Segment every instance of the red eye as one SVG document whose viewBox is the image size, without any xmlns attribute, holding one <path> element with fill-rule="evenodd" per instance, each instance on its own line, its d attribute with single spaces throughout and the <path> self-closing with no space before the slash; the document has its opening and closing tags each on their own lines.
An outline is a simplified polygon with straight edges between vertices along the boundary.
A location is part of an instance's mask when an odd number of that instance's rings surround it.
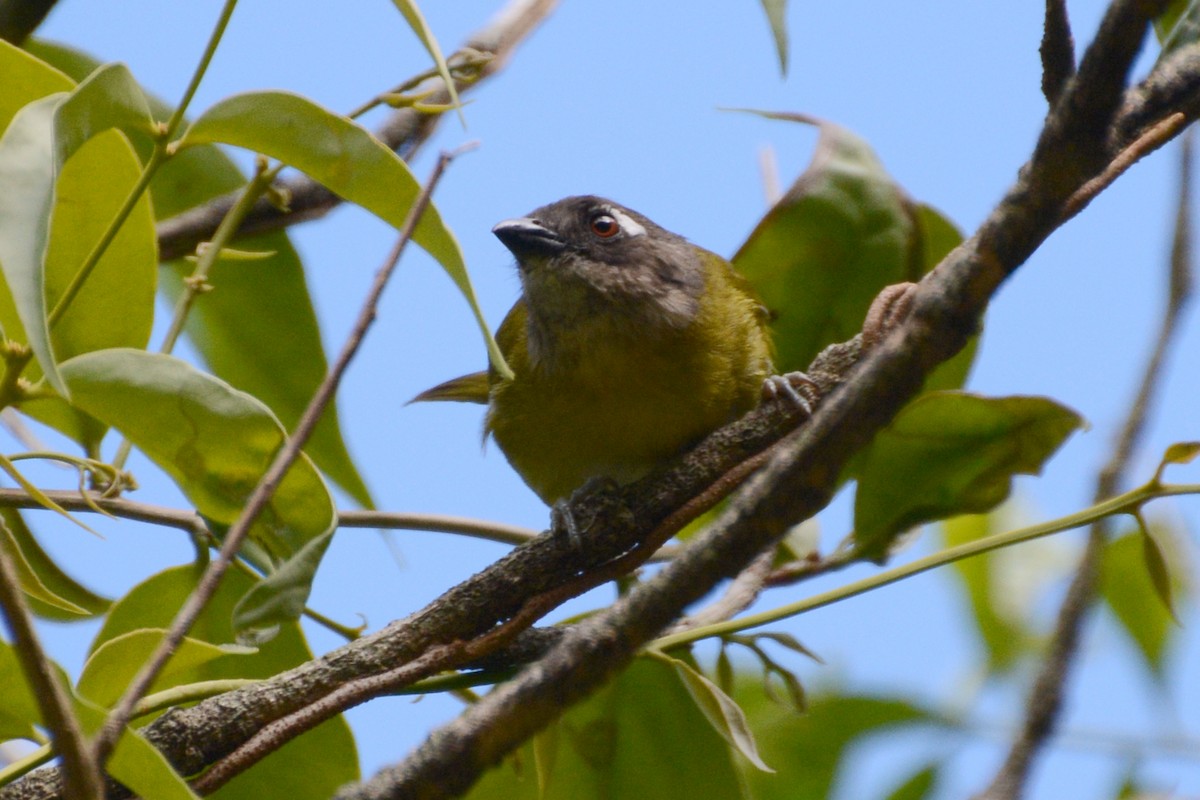
<svg viewBox="0 0 1200 800">
<path fill-rule="evenodd" d="M 601 214 L 592 218 L 590 225 L 592 233 L 601 238 L 610 238 L 616 235 L 620 230 L 620 226 L 614 217 L 608 214 Z"/>
</svg>

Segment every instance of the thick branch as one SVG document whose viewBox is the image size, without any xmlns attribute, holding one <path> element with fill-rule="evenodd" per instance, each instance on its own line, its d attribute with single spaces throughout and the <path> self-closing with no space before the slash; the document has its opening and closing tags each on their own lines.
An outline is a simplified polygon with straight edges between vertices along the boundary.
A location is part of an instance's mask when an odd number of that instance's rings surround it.
<svg viewBox="0 0 1200 800">
<path fill-rule="evenodd" d="M 461 94 L 500 71 L 522 42 L 557 5 L 557 0 L 513 0 L 510 5 L 470 38 L 464 47 L 490 55 L 491 59 L 473 80 L 456 82 L 456 89 Z M 238 236 L 277 230 L 301 222 L 321 217 L 341 203 L 341 199 L 320 184 L 303 174 L 276 184 L 288 197 L 289 212 L 283 212 L 265 199 L 255 205 L 239 229 Z M 209 239 L 235 200 L 237 193 L 230 193 L 159 223 L 158 230 L 160 259 L 169 260 L 192 253 L 198 244 Z M 392 113 L 376 133 L 379 139 L 406 160 L 410 159 L 436 129 L 440 116 L 404 107 Z M 446 103 L 450 99 L 441 78 L 431 78 L 416 91 L 432 93 L 423 101 L 428 104 Z"/>
<path fill-rule="evenodd" d="M 472 640 L 518 614 L 527 602 L 574 581 L 577 575 L 594 572 L 633 549 L 677 508 L 793 430 L 803 417 L 788 403 L 769 403 L 714 434 L 673 464 L 615 493 L 599 492 L 572 501 L 572 516 L 588 537 L 588 548 L 576 548 L 565 535 L 545 535 L 517 548 L 486 569 L 449 591 L 419 612 L 272 679 L 165 714 L 143 731 L 183 775 L 193 775 L 229 754 L 270 723 L 308 708 L 349 682 L 384 673 L 415 660 L 439 645 Z M 862 355 L 858 337 L 850 342 L 825 349 L 808 372 L 822 390 L 831 391 Z M 2 799 L 57 797 L 61 789 L 56 769 L 37 771 L 0 791 Z"/>
<path fill-rule="evenodd" d="M 0 0 L 0 38 L 20 47 L 43 21 L 56 4 L 57 0 Z"/>
<path fill-rule="evenodd" d="M 1048 120 L 1032 159 L 1020 179 L 979 231 L 921 282 L 910 318 L 858 367 L 847 382 L 821 405 L 810 423 L 793 434 L 722 516 L 651 580 L 636 587 L 613 606 L 575 626 L 542 660 L 468 709 L 460 718 L 435 732 L 405 763 L 383 770 L 368 782 L 342 791 L 340 798 L 445 797 L 459 794 L 512 749 L 627 665 L 639 649 L 721 579 L 735 574 L 795 522 L 812 515 L 828 501 L 841 468 L 919 390 L 924 376 L 963 347 L 993 292 L 1057 226 L 1066 199 L 1105 165 L 1104 153 L 1112 117 L 1121 100 L 1126 76 L 1150 19 L 1164 3 L 1116 2 L 1111 8 L 1093 44 Z"/>
</svg>

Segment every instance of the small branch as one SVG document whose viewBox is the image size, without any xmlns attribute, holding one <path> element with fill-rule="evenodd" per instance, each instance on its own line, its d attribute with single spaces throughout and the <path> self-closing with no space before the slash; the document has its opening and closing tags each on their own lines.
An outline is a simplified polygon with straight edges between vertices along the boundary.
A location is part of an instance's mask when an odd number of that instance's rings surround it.
<svg viewBox="0 0 1200 800">
<path fill-rule="evenodd" d="M 734 579 L 720 598 L 707 606 L 683 618 L 666 633 L 670 634 L 678 633 L 726 621 L 750 607 L 766 587 L 776 554 L 774 547 L 765 551 Z"/>
<path fill-rule="evenodd" d="M 339 513 L 338 526 L 344 528 L 375 528 L 379 529 L 428 531 L 457 534 L 504 544 L 521 545 L 533 539 L 541 533 L 531 529 L 494 522 L 447 515 L 376 511 L 344 511 Z"/>
<path fill-rule="evenodd" d="M 1131 143 L 1113 159 L 1103 172 L 1085 183 L 1068 199 L 1064 206 L 1063 217 L 1064 221 L 1073 217 L 1085 208 L 1098 195 L 1138 161 L 1163 146 L 1185 128 L 1188 123 L 1187 117 L 1181 111 L 1171 115 L 1149 128 L 1137 139 Z"/>
<path fill-rule="evenodd" d="M 1103 549 L 1111 534 L 1111 523 L 1107 518 L 1092 525 L 1084 552 L 1060 609 L 1049 648 L 1026 702 L 1023 722 L 1003 764 L 988 787 L 977 796 L 977 800 L 1013 800 L 1021 796 L 1035 760 L 1053 734 L 1061 713 L 1065 684 L 1077 655 L 1083 624 L 1096 596 L 1099 564 Z M 1165 314 L 1136 395 L 1130 407 L 1110 458 L 1099 474 L 1095 494 L 1096 501 L 1115 495 L 1125 481 L 1129 464 L 1143 433 L 1153 397 L 1161 382 L 1163 364 L 1168 347 L 1177 332 L 1180 315 L 1190 297 L 1192 268 L 1191 217 L 1192 138 L 1186 135 L 1181 142 L 1180 181 L 1172 248 L 1168 271 L 1168 295 Z"/>
<path fill-rule="evenodd" d="M 523 41 L 555 8 L 558 0 L 512 0 L 509 5 L 480 30 L 470 37 L 464 47 L 491 55 L 491 59 L 474 79 L 456 84 L 460 95 L 500 71 Z M 282 229 L 297 223 L 319 218 L 341 203 L 341 199 L 317 182 L 303 175 L 280 182 L 277 187 L 288 195 L 290 212 L 285 213 L 264 200 L 256 204 L 238 231 L 239 236 Z M 209 239 L 237 197 L 233 192 L 158 223 L 159 257 L 165 261 L 191 254 L 199 243 Z M 427 113 L 411 108 L 403 108 L 392 113 L 376 132 L 377 137 L 406 160 L 410 160 L 436 129 L 440 115 Z M 449 95 L 439 77 L 422 84 L 418 91 L 423 94 L 429 92 L 425 102 L 434 105 L 448 102 Z"/>
<path fill-rule="evenodd" d="M 1041 86 L 1043 94 L 1052 108 L 1075 72 L 1074 45 L 1065 0 L 1046 0 L 1043 36 L 1039 51 L 1042 64 L 1042 73 Z"/>
<path fill-rule="evenodd" d="M 56 4 L 57 0 L 1 0 L 0 5 L 0 38 L 14 45 L 20 47 L 45 19 Z"/>
<path fill-rule="evenodd" d="M 385 264 L 378 272 L 353 328 L 337 358 L 306 408 L 293 433 L 285 442 L 248 500 L 241 514 L 228 531 L 218 555 L 210 564 L 152 655 L 142 667 L 110 714 L 95 743 L 96 758 L 101 764 L 107 758 L 132 714 L 135 706 L 148 689 L 216 590 L 225 572 L 234 559 L 248 531 L 301 451 L 336 391 L 341 379 L 357 351 L 375 317 L 379 299 L 417 223 L 428 206 L 432 192 L 454 154 L 442 153 L 431 176 L 409 212 L 402 230 Z"/>
<path fill-rule="evenodd" d="M 18 555 L 9 552 L 10 537 L 6 531 L 0 534 L 0 607 L 12 637 L 13 650 L 41 711 L 42 721 L 50 732 L 55 751 L 62 760 L 66 796 L 83 800 L 103 800 L 104 786 L 97 760 L 93 758 L 79 721 L 73 711 L 69 697 L 37 637 L 13 561 Z"/>
</svg>

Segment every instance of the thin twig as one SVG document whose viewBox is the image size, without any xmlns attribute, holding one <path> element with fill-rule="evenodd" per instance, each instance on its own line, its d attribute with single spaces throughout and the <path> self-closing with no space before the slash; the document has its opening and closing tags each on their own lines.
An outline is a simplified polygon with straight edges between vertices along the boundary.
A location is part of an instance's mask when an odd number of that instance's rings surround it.
<svg viewBox="0 0 1200 800">
<path fill-rule="evenodd" d="M 734 579 L 719 599 L 682 619 L 667 631 L 667 635 L 728 620 L 750 607 L 767 585 L 767 579 L 772 573 L 772 567 L 776 555 L 774 547 L 765 551 Z"/>
<path fill-rule="evenodd" d="M 1101 173 L 1084 184 L 1072 195 L 1064 205 L 1063 217 L 1064 221 L 1073 217 L 1081 211 L 1100 193 L 1137 162 L 1162 146 L 1176 136 L 1189 123 L 1187 118 L 1181 111 L 1170 115 L 1148 129 L 1119 153 Z"/>
<path fill-rule="evenodd" d="M 50 732 L 55 751 L 62 760 L 66 797 L 100 800 L 104 797 L 104 784 L 97 761 L 93 757 L 78 719 L 73 712 L 68 694 L 60 682 L 53 665 L 38 640 L 13 561 L 17 554 L 9 552 L 7 532 L 0 533 L 0 607 L 12 637 L 13 650 L 40 709 L 43 722 Z"/>
<path fill-rule="evenodd" d="M 142 667 L 110 714 L 95 743 L 95 750 L 101 763 L 108 756 L 129 719 L 136 705 L 167 662 L 218 587 L 221 579 L 235 557 L 247 533 L 300 453 L 324 411 L 333 398 L 341 380 L 375 318 L 380 297 L 415 227 L 429 204 L 431 195 L 446 167 L 457 153 L 446 152 L 441 155 L 428 181 L 409 212 L 396 243 L 383 267 L 378 271 L 354 326 L 337 358 L 306 408 L 293 433 L 285 442 L 248 500 L 241 514 L 228 531 L 218 555 L 210 564 L 152 655 Z"/>
<path fill-rule="evenodd" d="M 1042 64 L 1042 73 L 1041 86 L 1043 94 L 1051 107 L 1055 104 L 1068 82 L 1075 72 L 1074 45 L 1065 0 L 1046 0 L 1043 36 L 1039 51 Z"/>
<path fill-rule="evenodd" d="M 1109 517 L 1091 526 L 1087 544 L 1059 612 L 1050 646 L 1027 699 L 1022 725 L 1002 765 L 987 788 L 977 796 L 977 800 L 1011 800 L 1021 796 L 1035 760 L 1053 733 L 1061 713 L 1065 683 L 1078 652 L 1083 623 L 1096 595 L 1100 557 L 1111 532 Z M 1191 197 L 1192 147 L 1190 135 L 1182 138 L 1179 193 L 1172 248 L 1168 272 L 1168 295 L 1165 313 L 1137 392 L 1116 441 L 1112 455 L 1099 474 L 1095 494 L 1096 501 L 1116 495 L 1125 481 L 1130 460 L 1143 433 L 1154 395 L 1161 384 L 1163 364 L 1168 347 L 1179 329 L 1178 321 L 1191 293 Z"/>
</svg>

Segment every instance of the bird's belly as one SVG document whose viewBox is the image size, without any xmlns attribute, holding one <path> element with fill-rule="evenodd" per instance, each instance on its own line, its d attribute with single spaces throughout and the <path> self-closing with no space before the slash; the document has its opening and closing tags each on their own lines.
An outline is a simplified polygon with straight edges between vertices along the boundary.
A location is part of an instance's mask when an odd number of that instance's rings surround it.
<svg viewBox="0 0 1200 800">
<path fill-rule="evenodd" d="M 488 426 L 512 465 L 543 499 L 553 504 L 592 478 L 609 478 L 621 483 L 632 481 L 749 408 L 748 393 L 733 380 L 703 381 L 704 370 L 692 370 L 685 364 L 635 362 L 631 368 L 576 374 L 569 381 L 517 381 L 495 396 Z M 521 414 L 517 409 L 536 409 Z"/>
</svg>

